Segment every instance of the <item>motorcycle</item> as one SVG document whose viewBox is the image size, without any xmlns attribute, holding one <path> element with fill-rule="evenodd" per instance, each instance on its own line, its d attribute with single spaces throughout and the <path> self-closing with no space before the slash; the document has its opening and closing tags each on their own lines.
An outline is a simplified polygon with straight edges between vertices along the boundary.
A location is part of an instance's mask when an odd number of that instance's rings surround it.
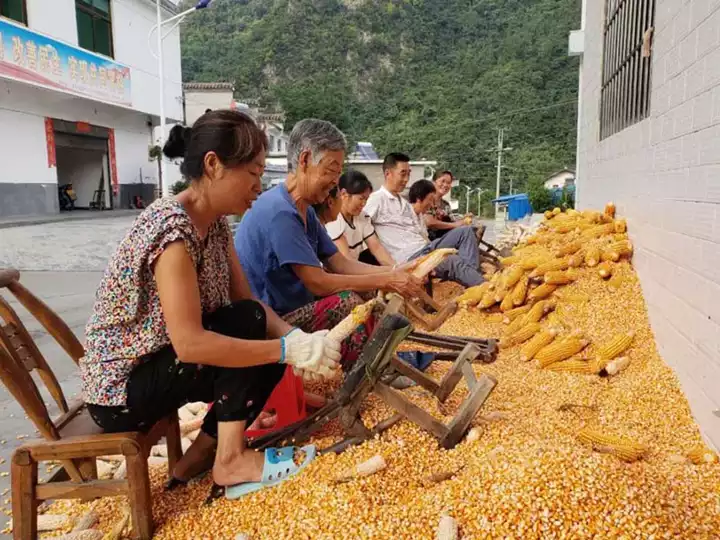
<svg viewBox="0 0 720 540">
<path fill-rule="evenodd" d="M 58 186 L 58 192 L 60 211 L 69 211 L 74 209 L 77 197 L 73 189 L 72 184 L 64 184 Z"/>
</svg>

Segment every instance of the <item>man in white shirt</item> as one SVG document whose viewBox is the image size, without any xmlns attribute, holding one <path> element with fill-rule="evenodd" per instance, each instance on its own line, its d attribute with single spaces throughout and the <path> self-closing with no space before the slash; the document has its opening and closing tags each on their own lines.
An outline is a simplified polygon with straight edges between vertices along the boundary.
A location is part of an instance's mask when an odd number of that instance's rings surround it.
<svg viewBox="0 0 720 540">
<path fill-rule="evenodd" d="M 435 271 L 436 275 L 442 279 L 455 281 L 467 287 L 481 284 L 485 280 L 478 270 L 479 262 L 479 250 L 476 236 L 472 227 L 460 227 L 451 231 L 433 242 L 429 241 L 423 215 L 434 201 L 435 188 L 430 181 L 419 181 L 412 195 L 413 205 L 401 196 L 410 178 L 409 156 L 398 153 L 391 153 L 385 157 L 383 164 L 385 179 L 384 185 L 370 196 L 365 211 L 370 218 L 380 241 L 397 263 L 402 263 L 414 259 L 439 248 L 458 248 L 458 255 L 448 257 Z"/>
</svg>

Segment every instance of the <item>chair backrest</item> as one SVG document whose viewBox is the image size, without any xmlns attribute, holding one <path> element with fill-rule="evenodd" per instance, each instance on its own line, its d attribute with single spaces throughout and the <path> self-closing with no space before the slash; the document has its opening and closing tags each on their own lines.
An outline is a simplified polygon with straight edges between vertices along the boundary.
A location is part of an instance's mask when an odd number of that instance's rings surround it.
<svg viewBox="0 0 720 540">
<path fill-rule="evenodd" d="M 51 440 L 60 439 L 59 431 L 51 419 L 36 383 L 30 373 L 35 370 L 62 412 L 68 414 L 69 408 L 65 396 L 54 373 L 16 312 L 7 300 L 0 293 L 0 379 L 23 408 L 42 435 Z M 19 283 L 19 272 L 12 270 L 0 270 L 0 289 L 8 289 L 61 346 L 77 364 L 84 353 L 83 347 L 63 320 L 45 304 Z"/>
</svg>

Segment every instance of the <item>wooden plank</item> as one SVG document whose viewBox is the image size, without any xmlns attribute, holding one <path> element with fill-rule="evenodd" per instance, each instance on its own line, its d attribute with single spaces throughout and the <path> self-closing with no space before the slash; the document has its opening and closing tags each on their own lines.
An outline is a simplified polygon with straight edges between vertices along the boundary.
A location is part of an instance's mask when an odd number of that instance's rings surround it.
<svg viewBox="0 0 720 540">
<path fill-rule="evenodd" d="M 36 496 L 36 486 L 38 478 L 37 462 L 31 459 L 28 453 L 17 449 L 11 464 L 11 484 L 13 528 L 13 539 L 18 540 L 37 539 L 37 512 L 38 500 Z"/>
<path fill-rule="evenodd" d="M 462 365 L 462 372 L 469 390 L 472 391 L 477 384 L 477 378 L 474 372 L 470 363 L 467 362 Z"/>
<path fill-rule="evenodd" d="M 392 355 L 391 364 L 397 372 L 408 377 L 427 390 L 432 393 L 435 393 L 440 387 L 436 381 L 424 373 L 400 359 L 397 355 Z"/>
<path fill-rule="evenodd" d="M 36 489 L 37 496 L 38 500 L 60 499 L 92 498 L 109 497 L 127 495 L 128 491 L 128 481 L 124 479 L 120 480 L 95 480 L 82 483 L 68 482 L 58 482 L 39 484 Z"/>
<path fill-rule="evenodd" d="M 440 439 L 444 438 L 447 434 L 447 427 L 442 423 L 424 410 L 407 400 L 402 394 L 380 382 L 377 382 L 373 390 L 380 398 L 399 413 Z"/>
<path fill-rule="evenodd" d="M 26 446 L 35 460 L 42 461 L 60 460 L 90 457 L 98 457 L 106 455 L 123 454 L 127 445 L 139 445 L 141 449 L 143 444 L 142 436 L 138 433 L 129 432 L 124 433 L 93 435 L 88 436 L 72 437 L 55 441 L 36 441 L 28 442 Z"/>
<path fill-rule="evenodd" d="M 441 444 L 445 449 L 453 448 L 463 437 L 473 419 L 496 385 L 496 381 L 491 376 L 483 375 L 480 379 L 478 384 L 461 406 L 457 414 L 447 427 L 447 435 L 441 440 Z"/>
<path fill-rule="evenodd" d="M 450 370 L 446 374 L 440 382 L 440 387 L 435 395 L 442 402 L 444 402 L 457 385 L 462 376 L 462 367 L 464 363 L 471 362 L 479 353 L 479 348 L 474 344 L 467 344 L 463 351 L 459 354 L 457 359 Z"/>
</svg>

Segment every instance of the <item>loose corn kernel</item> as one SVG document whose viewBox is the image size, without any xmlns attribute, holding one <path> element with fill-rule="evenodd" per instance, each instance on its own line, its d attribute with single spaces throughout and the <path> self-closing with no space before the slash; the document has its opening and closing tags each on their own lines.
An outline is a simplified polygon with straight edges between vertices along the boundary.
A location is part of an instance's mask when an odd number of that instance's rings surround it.
<svg viewBox="0 0 720 540">
<path fill-rule="evenodd" d="M 648 448 L 644 445 L 636 442 L 630 439 L 613 435 L 609 435 L 594 429 L 586 428 L 578 432 L 578 438 L 581 442 L 592 445 L 595 450 L 607 452 L 612 454 L 627 462 L 632 462 L 643 458 L 648 453 Z"/>
</svg>

